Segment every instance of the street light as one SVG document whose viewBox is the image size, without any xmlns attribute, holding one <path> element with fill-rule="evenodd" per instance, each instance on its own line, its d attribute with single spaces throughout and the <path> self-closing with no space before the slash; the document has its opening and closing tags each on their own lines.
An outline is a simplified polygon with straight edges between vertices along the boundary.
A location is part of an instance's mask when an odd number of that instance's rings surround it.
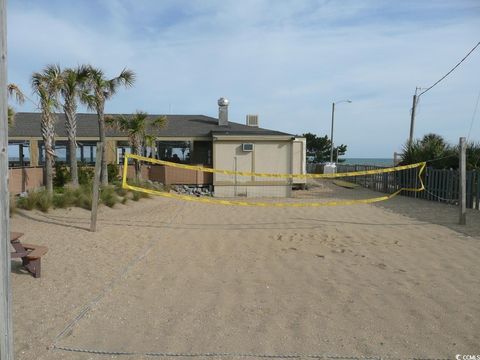
<svg viewBox="0 0 480 360">
<path fill-rule="evenodd" d="M 344 103 L 344 102 L 348 103 L 352 103 L 352 101 L 350 100 L 340 100 L 342 101 L 333 102 L 332 105 L 332 115 L 331 134 L 331 146 L 330 159 L 330 163 L 334 163 L 333 162 L 334 142 L 333 141 L 334 121 L 335 107 L 335 104 Z"/>
</svg>

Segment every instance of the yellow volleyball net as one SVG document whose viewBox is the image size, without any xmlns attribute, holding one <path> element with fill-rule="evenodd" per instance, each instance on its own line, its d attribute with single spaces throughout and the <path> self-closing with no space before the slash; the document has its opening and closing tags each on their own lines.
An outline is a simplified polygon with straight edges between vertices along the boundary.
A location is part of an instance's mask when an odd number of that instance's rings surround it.
<svg viewBox="0 0 480 360">
<path fill-rule="evenodd" d="M 122 186 L 126 189 L 178 200 L 214 204 L 237 206 L 281 207 L 314 207 L 365 204 L 373 203 L 390 199 L 402 192 L 419 192 L 424 190 L 423 176 L 426 164 L 425 162 L 402 166 L 356 171 L 348 171 L 324 174 L 292 173 L 246 171 L 245 168 L 251 168 L 251 164 L 243 164 L 235 159 L 230 169 L 219 169 L 203 166 L 172 162 L 130 154 L 124 157 Z M 273 169 L 276 164 L 270 164 Z"/>
</svg>

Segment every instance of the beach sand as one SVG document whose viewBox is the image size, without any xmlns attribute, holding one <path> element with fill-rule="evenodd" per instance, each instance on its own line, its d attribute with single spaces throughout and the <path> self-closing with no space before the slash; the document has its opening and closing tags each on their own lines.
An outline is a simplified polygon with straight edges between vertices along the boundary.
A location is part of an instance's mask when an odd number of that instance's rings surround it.
<svg viewBox="0 0 480 360">
<path fill-rule="evenodd" d="M 54 210 L 46 214 L 24 211 L 12 217 L 11 230 L 25 232 L 24 241 L 48 246 L 49 251 L 42 261 L 42 278 L 36 279 L 27 274 L 14 262 L 12 273 L 16 359 L 152 359 L 143 353 L 245 353 L 284 355 L 297 353 L 331 356 L 374 356 L 404 358 L 451 358 L 458 354 L 480 354 L 480 211 L 468 211 L 468 226 L 457 226 L 458 211 L 456 207 L 420 200 L 398 197 L 386 202 L 368 205 L 309 208 L 267 208 L 212 205 L 156 198 L 100 210 L 97 234 L 88 232 L 90 212 L 80 209 Z M 59 347 L 136 353 L 130 356 L 109 356 L 50 349 L 54 342 Z M 350 190 L 329 189 L 329 185 L 318 189 L 347 199 Z M 299 196 L 308 198 L 308 191 Z"/>
</svg>

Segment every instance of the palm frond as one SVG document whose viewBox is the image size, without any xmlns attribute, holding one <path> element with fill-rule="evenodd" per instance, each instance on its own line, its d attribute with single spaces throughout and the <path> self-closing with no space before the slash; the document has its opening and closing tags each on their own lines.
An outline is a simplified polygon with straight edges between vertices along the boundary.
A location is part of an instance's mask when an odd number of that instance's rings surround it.
<svg viewBox="0 0 480 360">
<path fill-rule="evenodd" d="M 19 87 L 15 84 L 11 83 L 12 84 L 8 84 L 8 94 L 13 97 L 15 97 L 16 102 L 20 104 L 23 104 L 25 101 L 25 96 Z"/>
<path fill-rule="evenodd" d="M 38 90 L 41 86 L 42 88 L 45 82 L 45 80 L 44 75 L 38 72 L 34 72 L 32 75 L 31 80 L 31 84 L 34 91 L 34 92 L 38 92 Z"/>
<path fill-rule="evenodd" d="M 59 65 L 57 64 L 49 64 L 44 68 L 43 73 L 48 85 L 49 92 L 54 96 L 59 92 L 63 84 L 62 71 Z"/>
<path fill-rule="evenodd" d="M 152 122 L 152 126 L 153 126 L 158 129 L 164 128 L 167 127 L 168 123 L 167 117 L 165 116 L 161 116 L 157 118 L 155 118 Z"/>
<path fill-rule="evenodd" d="M 116 80 L 119 85 L 123 85 L 126 87 L 132 87 L 136 79 L 136 75 L 134 71 L 124 68 L 120 74 L 116 79 L 115 77 Z"/>
<path fill-rule="evenodd" d="M 96 111 L 97 109 L 97 105 L 98 105 L 96 96 L 92 94 L 87 90 L 84 90 L 79 93 L 79 98 L 81 102 L 82 103 L 87 106 L 88 109 L 92 111 Z"/>
<path fill-rule="evenodd" d="M 105 85 L 106 98 L 109 98 L 115 94 L 120 86 L 130 87 L 134 84 L 136 76 L 133 71 L 127 69 L 123 69 L 119 76 L 106 81 Z"/>
</svg>

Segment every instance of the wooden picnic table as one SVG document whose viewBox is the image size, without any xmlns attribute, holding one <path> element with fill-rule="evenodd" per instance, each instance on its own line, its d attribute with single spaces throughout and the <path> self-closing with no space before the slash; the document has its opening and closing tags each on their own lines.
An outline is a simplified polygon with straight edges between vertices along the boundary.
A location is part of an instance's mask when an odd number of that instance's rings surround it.
<svg viewBox="0 0 480 360">
<path fill-rule="evenodd" d="M 11 258 L 21 258 L 23 266 L 36 278 L 39 278 L 41 274 L 41 257 L 47 253 L 48 249 L 47 247 L 43 246 L 21 243 L 20 238 L 25 234 L 18 232 L 10 232 L 10 241 L 15 251 L 11 252 Z"/>
</svg>

